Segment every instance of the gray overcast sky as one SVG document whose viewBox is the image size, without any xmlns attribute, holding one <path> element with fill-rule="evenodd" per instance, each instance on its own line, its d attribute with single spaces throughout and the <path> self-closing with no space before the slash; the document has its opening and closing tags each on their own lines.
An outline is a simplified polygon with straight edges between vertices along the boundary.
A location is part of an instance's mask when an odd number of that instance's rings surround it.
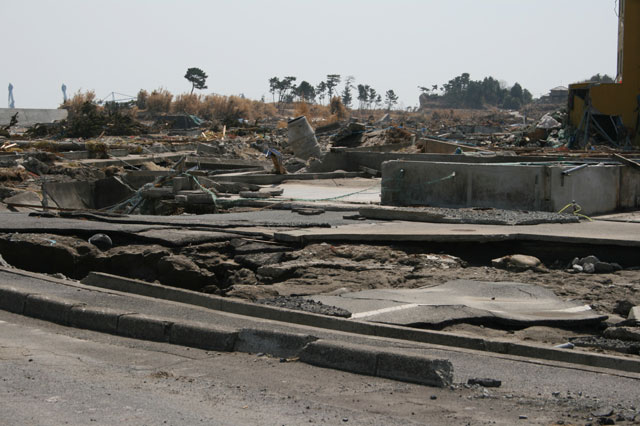
<svg viewBox="0 0 640 426">
<path fill-rule="evenodd" d="M 200 67 L 209 75 L 208 88 L 201 93 L 241 94 L 257 99 L 268 94 L 268 78 L 292 75 L 315 84 L 331 73 L 356 76 L 356 83 L 369 84 L 380 93 L 393 88 L 404 106 L 417 106 L 418 85 L 440 84 L 464 72 L 470 72 L 472 80 L 491 75 L 510 84 L 518 82 L 538 96 L 559 85 L 565 85 L 598 73 L 616 74 L 617 19 L 614 0 L 283 0 L 174 0 L 0 0 L 2 46 L 0 78 L 4 90 L 12 82 L 17 107 L 57 107 L 62 99 L 60 87 L 65 82 L 69 93 L 92 88 L 100 98 L 113 91 L 133 95 L 141 88 L 150 90 L 163 86 L 175 94 L 189 91 L 190 85 L 183 77 L 188 67 Z"/>
</svg>

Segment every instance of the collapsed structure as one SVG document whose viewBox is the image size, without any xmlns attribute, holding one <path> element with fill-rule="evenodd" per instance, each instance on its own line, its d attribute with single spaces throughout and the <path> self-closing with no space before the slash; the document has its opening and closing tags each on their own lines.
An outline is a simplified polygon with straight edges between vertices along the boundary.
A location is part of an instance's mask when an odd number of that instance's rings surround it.
<svg viewBox="0 0 640 426">
<path fill-rule="evenodd" d="M 568 110 L 571 124 L 577 128 L 576 142 L 580 147 L 587 144 L 587 137 L 591 129 L 595 128 L 597 132 L 610 141 L 627 145 L 640 145 L 640 53 L 640 2 L 636 0 L 619 0 L 619 14 L 617 78 L 614 83 L 584 83 L 570 85 Z"/>
<path fill-rule="evenodd" d="M 630 143 L 638 132 L 636 102 L 638 87 L 638 0 L 620 1 L 620 81 L 611 85 L 571 85 L 567 110 L 558 104 L 563 88 L 522 111 L 424 110 L 416 113 L 390 112 L 322 123 L 288 113 L 252 124 L 242 118 L 231 125 L 205 122 L 188 114 L 162 115 L 152 124 L 130 118 L 105 120 L 90 104 L 77 122 L 63 110 L 46 111 L 2 110 L 0 144 L 0 260 L 2 265 L 90 281 L 97 286 L 106 274 L 145 281 L 150 286 L 169 286 L 362 321 L 481 334 L 480 326 L 493 328 L 509 339 L 514 330 L 528 330 L 546 343 L 640 354 L 637 305 L 640 292 L 639 262 L 640 152 Z M 549 341 L 536 327 L 552 327 L 560 340 Z M 93 135 L 84 139 L 64 137 L 82 129 Z"/>
</svg>

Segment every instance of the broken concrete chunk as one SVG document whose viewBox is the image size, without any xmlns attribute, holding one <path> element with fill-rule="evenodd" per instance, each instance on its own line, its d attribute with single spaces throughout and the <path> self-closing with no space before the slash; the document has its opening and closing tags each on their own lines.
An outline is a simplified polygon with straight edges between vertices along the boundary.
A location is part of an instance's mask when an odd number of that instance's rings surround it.
<svg viewBox="0 0 640 426">
<path fill-rule="evenodd" d="M 614 411 L 613 407 L 609 406 L 602 408 L 598 410 L 592 412 L 591 414 L 595 417 L 608 417 L 613 415 Z"/>
<path fill-rule="evenodd" d="M 598 262 L 594 264 L 594 268 L 596 273 L 611 273 L 616 272 L 622 270 L 622 267 L 618 264 L 616 263 Z"/>
<path fill-rule="evenodd" d="M 583 258 L 574 258 L 570 266 L 574 271 L 579 272 L 583 272 L 592 274 L 595 273 L 613 273 L 622 270 L 622 266 L 617 263 L 604 262 L 599 259 L 595 256 L 591 255 Z"/>
<path fill-rule="evenodd" d="M 232 193 L 236 194 L 242 191 L 257 191 L 261 188 L 258 185 L 246 183 L 236 182 L 220 182 L 209 179 L 203 177 L 199 178 L 199 182 L 206 188 L 214 188 L 217 192 L 222 193 Z"/>
<path fill-rule="evenodd" d="M 579 264 L 583 265 L 588 264 L 595 264 L 601 261 L 595 256 L 591 255 L 592 256 L 588 256 L 579 260 Z"/>
<path fill-rule="evenodd" d="M 300 116 L 288 122 L 288 137 L 290 149 L 294 152 L 295 156 L 306 160 L 312 157 L 319 158 L 322 156 L 321 151 L 314 133 L 305 116 Z"/>
<path fill-rule="evenodd" d="M 162 282 L 177 286 L 183 288 L 198 290 L 205 286 L 217 284 L 216 276 L 212 273 L 206 270 L 200 268 L 192 261 L 184 255 L 172 255 L 163 257 L 159 260 L 157 265 L 160 278 Z"/>
<path fill-rule="evenodd" d="M 613 313 L 620 315 L 623 317 L 628 317 L 629 314 L 631 310 L 635 305 L 631 301 L 627 300 L 618 300 L 616 303 L 615 307 L 613 309 Z"/>
<path fill-rule="evenodd" d="M 161 187 L 157 188 L 152 188 L 146 189 L 141 192 L 142 197 L 148 199 L 164 199 L 173 198 L 174 194 L 173 193 L 173 189 L 168 187 Z"/>
<path fill-rule="evenodd" d="M 603 336 L 609 339 L 617 339 L 625 341 L 633 341 L 640 342 L 640 328 L 636 327 L 609 327 L 604 331 Z"/>
<path fill-rule="evenodd" d="M 192 190 L 181 190 L 175 197 L 176 202 L 190 204 L 215 204 L 215 198 L 209 193 L 204 191 Z"/>
<path fill-rule="evenodd" d="M 50 167 L 45 163 L 33 157 L 28 157 L 30 158 L 25 159 L 22 164 L 28 171 L 38 175 L 43 175 L 49 173 Z"/>
<path fill-rule="evenodd" d="M 239 193 L 240 197 L 245 198 L 271 198 L 273 195 L 269 192 L 265 192 L 245 191 L 240 191 Z"/>
<path fill-rule="evenodd" d="M 234 260 L 239 264 L 255 270 L 262 266 L 280 263 L 284 257 L 284 252 L 275 252 L 273 253 L 259 253 L 243 255 L 239 255 L 235 256 Z"/>
<path fill-rule="evenodd" d="M 532 256 L 517 254 L 491 260 L 494 267 L 509 269 L 507 270 L 522 271 L 531 269 L 535 270 L 545 268 L 541 261 L 537 258 Z"/>
<path fill-rule="evenodd" d="M 176 195 L 180 191 L 187 190 L 191 190 L 192 188 L 192 183 L 190 178 L 185 176 L 179 176 L 181 177 L 177 177 L 173 178 L 172 183 L 173 191 Z"/>
<path fill-rule="evenodd" d="M 30 191 L 24 191 L 10 197 L 4 199 L 3 202 L 9 205 L 16 204 L 26 205 L 39 207 L 41 204 L 41 200 L 39 196 L 35 193 Z"/>
<path fill-rule="evenodd" d="M 640 306 L 636 306 L 632 308 L 631 309 L 629 313 L 628 317 L 629 318 L 627 319 L 637 321 L 635 322 L 640 323 Z"/>
</svg>

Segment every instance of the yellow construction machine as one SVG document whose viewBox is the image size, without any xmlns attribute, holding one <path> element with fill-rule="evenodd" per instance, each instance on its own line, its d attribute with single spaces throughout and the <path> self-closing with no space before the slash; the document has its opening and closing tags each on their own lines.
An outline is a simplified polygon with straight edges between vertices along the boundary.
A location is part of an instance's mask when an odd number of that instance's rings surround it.
<svg viewBox="0 0 640 426">
<path fill-rule="evenodd" d="M 614 83 L 602 83 L 584 82 L 570 85 L 568 107 L 570 124 L 576 129 L 574 147 L 583 147 L 588 143 L 590 132 L 597 132 L 601 137 L 618 146 L 640 146 L 640 0 L 619 0 L 618 9 L 619 20 L 617 77 Z"/>
</svg>

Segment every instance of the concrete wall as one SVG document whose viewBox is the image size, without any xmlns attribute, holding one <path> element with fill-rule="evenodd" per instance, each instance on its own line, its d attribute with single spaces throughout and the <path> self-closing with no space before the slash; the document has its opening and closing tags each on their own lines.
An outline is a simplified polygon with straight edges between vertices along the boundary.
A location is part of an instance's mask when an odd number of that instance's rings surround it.
<svg viewBox="0 0 640 426">
<path fill-rule="evenodd" d="M 360 149 L 334 149 L 325 155 L 321 164 L 313 168 L 312 172 L 330 172 L 335 170 L 354 171 L 359 171 L 359 167 L 363 166 L 381 171 L 382 163 L 387 161 L 400 160 L 426 162 L 445 162 L 474 164 L 487 163 L 510 163 L 522 160 L 518 157 L 506 155 L 460 155 L 425 153 L 423 154 L 418 154 L 391 152 L 381 152 L 363 151 Z M 557 157 L 535 156 L 528 156 L 525 161 L 532 162 L 557 161 Z"/>
<path fill-rule="evenodd" d="M 562 171 L 573 167 L 559 166 L 550 168 L 551 210 L 558 211 L 574 200 L 581 206 L 583 214 L 591 214 L 612 212 L 620 208 L 619 202 L 620 182 L 620 173 L 626 167 L 611 165 L 605 166 L 595 165 L 574 172 L 567 176 L 562 176 Z"/>
<path fill-rule="evenodd" d="M 544 167 L 534 166 L 450 163 L 390 161 L 383 164 L 382 171 L 382 204 L 395 205 L 425 205 L 456 208 L 463 207 L 491 207 L 511 209 L 513 208 L 535 210 L 545 209 Z"/>
<path fill-rule="evenodd" d="M 558 211 L 574 200 L 581 205 L 583 214 L 605 213 L 626 207 L 633 199 L 636 204 L 640 193 L 640 173 L 626 180 L 621 192 L 621 177 L 624 167 L 615 165 L 594 165 L 574 172 L 566 177 L 561 173 L 576 166 L 556 164 L 477 164 L 395 161 L 384 162 L 382 169 L 382 205 L 420 205 L 457 208 L 466 207 L 488 207 L 525 210 Z"/>
<path fill-rule="evenodd" d="M 622 209 L 640 209 L 640 170 L 629 167 L 625 167 L 621 171 L 620 176 L 619 207 Z"/>
<path fill-rule="evenodd" d="M 0 108 L 0 125 L 5 125 L 9 124 L 11 117 L 18 111 L 18 116 L 17 118 L 18 122 L 17 126 L 22 127 L 29 127 L 39 123 L 51 123 L 58 120 L 66 119 L 68 115 L 68 111 L 65 109 L 28 109 L 16 108 L 12 109 L 8 108 Z"/>
</svg>

